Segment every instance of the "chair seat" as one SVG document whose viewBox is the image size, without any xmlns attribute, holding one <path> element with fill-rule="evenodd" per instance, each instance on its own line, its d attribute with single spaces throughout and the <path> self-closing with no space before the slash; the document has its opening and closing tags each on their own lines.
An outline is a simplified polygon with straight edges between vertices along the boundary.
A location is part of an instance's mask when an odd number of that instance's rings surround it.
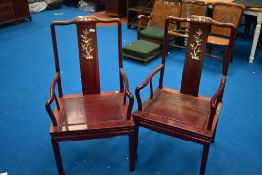
<svg viewBox="0 0 262 175">
<path fill-rule="evenodd" d="M 210 44 L 216 45 L 227 46 L 229 45 L 229 39 L 215 36 L 208 36 L 208 41 L 206 41 Z"/>
<path fill-rule="evenodd" d="M 134 124 L 133 120 L 127 120 L 126 118 L 127 106 L 123 104 L 123 93 L 117 92 L 109 92 L 105 93 L 91 95 L 67 95 L 58 99 L 62 107 L 62 114 L 56 110 L 55 113 L 56 117 L 60 122 L 57 131 L 52 125 L 49 133 L 53 134 L 57 134 L 65 132 L 79 131 L 83 131 L 87 132 L 93 130 L 103 130 L 113 128 L 124 128 L 129 127 L 134 128 Z"/>
<path fill-rule="evenodd" d="M 158 40 L 163 40 L 164 36 L 164 31 L 163 27 L 159 26 L 151 26 L 149 27 L 148 27 L 140 31 L 140 35 L 147 38 Z"/>
<path fill-rule="evenodd" d="M 154 98 L 151 100 L 147 100 L 143 105 L 143 109 L 141 112 L 137 111 L 133 114 L 135 121 L 139 121 L 139 123 L 150 123 L 151 126 L 155 124 L 162 127 L 162 128 L 178 130 L 184 130 L 185 132 L 195 134 L 195 133 L 200 134 L 206 137 L 212 137 L 213 133 L 213 129 L 209 130 L 206 129 L 208 120 L 210 115 L 210 98 L 206 97 L 195 97 L 187 95 L 171 89 L 163 88 L 165 89 L 158 89 L 154 94 Z M 216 116 L 219 115 L 221 103 L 219 105 Z"/>
</svg>

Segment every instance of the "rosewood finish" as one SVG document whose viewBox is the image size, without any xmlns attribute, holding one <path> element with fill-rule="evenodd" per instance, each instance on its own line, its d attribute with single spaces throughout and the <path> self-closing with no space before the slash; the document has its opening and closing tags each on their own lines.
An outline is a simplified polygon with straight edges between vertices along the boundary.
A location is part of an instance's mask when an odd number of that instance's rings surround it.
<svg viewBox="0 0 262 175">
<path fill-rule="evenodd" d="M 133 115 L 136 125 L 136 149 L 137 151 L 138 135 L 138 126 L 146 127 L 154 131 L 158 132 L 189 141 L 195 142 L 203 145 L 203 149 L 200 172 L 201 175 L 205 174 L 206 165 L 207 161 L 210 144 L 214 142 L 217 125 L 218 120 L 222 104 L 222 99 L 225 86 L 228 69 L 236 30 L 233 24 L 216 22 L 207 17 L 194 16 L 191 18 L 184 18 L 168 17 L 166 20 L 165 26 L 164 49 L 162 59 L 162 64 L 150 74 L 143 84 L 139 85 L 135 91 L 138 104 L 138 110 L 133 113 Z M 212 25 L 220 27 L 226 27 L 230 29 L 230 37 L 229 46 L 224 56 L 223 63 L 223 71 L 220 85 L 212 97 L 198 96 L 199 87 L 205 54 L 205 50 L 210 29 Z M 168 53 L 168 29 L 170 24 L 175 22 L 186 22 L 190 23 L 188 43 L 186 53 L 180 91 L 175 90 L 163 87 L 163 81 L 166 57 Z M 141 100 L 140 91 L 150 83 L 150 96 L 143 104 Z M 159 71 L 160 73 L 158 88 L 153 92 L 152 79 Z"/>
<path fill-rule="evenodd" d="M 72 141 L 94 139 L 110 137 L 121 135 L 127 135 L 129 138 L 130 171 L 134 170 L 135 166 L 135 125 L 131 115 L 134 99 L 129 90 L 129 82 L 123 69 L 122 50 L 122 26 L 119 19 L 102 19 L 91 16 L 80 16 L 68 21 L 54 21 L 51 25 L 51 29 L 54 53 L 56 73 L 51 85 L 50 92 L 50 96 L 45 105 L 47 111 L 52 122 L 50 128 L 50 135 L 58 171 L 60 175 L 64 174 L 61 155 L 59 146 L 59 142 L 64 141 Z M 55 27 L 58 26 L 64 26 L 66 25 L 75 25 L 77 30 L 78 43 L 82 86 L 82 94 L 75 94 L 69 95 L 63 94 L 61 80 L 60 68 Z M 97 38 L 96 27 L 98 23 L 116 23 L 118 28 L 118 49 L 119 53 L 118 57 L 119 65 L 119 69 L 114 71 L 119 71 L 120 83 L 120 90 L 111 92 L 101 92 L 100 87 L 99 66 L 97 50 Z M 52 109 L 52 103 L 55 102 L 56 107 Z M 55 87 L 57 86 L 58 90 L 58 95 L 57 97 Z"/>
</svg>

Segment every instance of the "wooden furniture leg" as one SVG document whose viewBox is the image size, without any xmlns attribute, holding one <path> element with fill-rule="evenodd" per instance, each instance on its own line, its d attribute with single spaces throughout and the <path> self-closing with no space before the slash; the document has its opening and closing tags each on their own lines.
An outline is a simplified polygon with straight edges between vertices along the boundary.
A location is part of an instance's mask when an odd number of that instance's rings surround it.
<svg viewBox="0 0 262 175">
<path fill-rule="evenodd" d="M 129 169 L 130 171 L 134 171 L 135 167 L 135 156 L 136 158 L 135 154 L 136 155 L 135 149 L 136 151 L 135 147 L 136 149 L 135 142 L 135 138 L 136 140 L 135 136 L 136 137 L 134 133 L 133 133 L 129 135 L 129 156 L 130 162 Z"/>
<path fill-rule="evenodd" d="M 135 157 L 136 155 L 135 160 L 139 159 L 138 158 L 138 153 L 137 155 L 138 146 L 138 142 L 139 130 L 139 126 L 136 126 L 135 129 Z"/>
<path fill-rule="evenodd" d="M 256 27 L 253 41 L 252 45 L 251 52 L 249 59 L 249 63 L 253 63 L 254 58 L 255 54 L 258 41 L 259 35 L 261 30 L 262 14 L 261 12 L 258 12 L 257 20 L 257 24 Z"/>
<path fill-rule="evenodd" d="M 210 144 L 208 143 L 207 145 L 206 143 L 203 147 L 202 158 L 201 162 L 200 175 L 204 175 L 205 173 L 206 166 L 208 157 L 209 149 Z"/>
<path fill-rule="evenodd" d="M 55 158 L 58 171 L 59 175 L 63 175 L 65 174 L 63 168 L 61 156 L 60 151 L 59 142 L 55 141 L 56 140 L 51 139 L 53 150 Z"/>
</svg>

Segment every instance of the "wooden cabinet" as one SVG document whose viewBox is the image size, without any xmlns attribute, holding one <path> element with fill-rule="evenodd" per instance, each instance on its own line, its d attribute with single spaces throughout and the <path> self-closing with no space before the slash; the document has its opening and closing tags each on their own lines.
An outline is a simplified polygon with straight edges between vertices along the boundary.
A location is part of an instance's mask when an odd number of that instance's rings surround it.
<svg viewBox="0 0 262 175">
<path fill-rule="evenodd" d="M 3 24 L 7 23 L 16 22 L 26 19 L 32 20 L 31 19 L 31 15 L 29 11 L 28 2 L 27 0 L 1 0 L 0 7 L 0 25 Z"/>
<path fill-rule="evenodd" d="M 127 12 L 128 24 L 128 28 L 130 28 L 132 26 L 137 26 L 137 20 L 138 16 L 143 14 L 144 15 L 148 16 L 151 13 L 153 4 L 153 0 L 128 0 L 127 3 Z M 144 21 L 144 25 L 142 25 L 142 27 L 146 25 L 147 23 L 147 21 Z"/>
<path fill-rule="evenodd" d="M 126 15 L 127 11 L 127 0 L 106 0 L 105 6 L 105 10 L 107 15 L 117 17 Z"/>
</svg>

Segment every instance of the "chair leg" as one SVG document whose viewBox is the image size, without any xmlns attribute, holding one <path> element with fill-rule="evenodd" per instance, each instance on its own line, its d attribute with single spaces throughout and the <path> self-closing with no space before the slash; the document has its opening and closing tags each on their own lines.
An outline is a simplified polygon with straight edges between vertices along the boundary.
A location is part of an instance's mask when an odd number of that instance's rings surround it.
<svg viewBox="0 0 262 175">
<path fill-rule="evenodd" d="M 139 126 L 136 126 L 135 129 L 135 154 L 136 156 L 135 158 L 137 161 L 138 157 L 138 152 L 137 154 L 138 146 L 138 140 L 139 130 Z"/>
<path fill-rule="evenodd" d="M 209 150 L 210 144 L 208 143 L 209 144 L 205 144 L 203 147 L 202 158 L 201 162 L 200 175 L 205 175 L 205 171 L 208 157 Z"/>
<path fill-rule="evenodd" d="M 53 140 L 54 139 L 51 139 L 53 150 L 55 158 L 58 171 L 59 175 L 63 175 L 65 174 L 63 168 L 62 161 L 61 157 L 59 144 L 58 142 Z"/>
<path fill-rule="evenodd" d="M 135 140 L 135 133 L 131 133 L 129 136 L 129 157 L 130 161 L 129 168 L 130 171 L 134 171 L 135 167 L 135 147 L 136 149 L 135 143 L 136 145 Z"/>
</svg>

